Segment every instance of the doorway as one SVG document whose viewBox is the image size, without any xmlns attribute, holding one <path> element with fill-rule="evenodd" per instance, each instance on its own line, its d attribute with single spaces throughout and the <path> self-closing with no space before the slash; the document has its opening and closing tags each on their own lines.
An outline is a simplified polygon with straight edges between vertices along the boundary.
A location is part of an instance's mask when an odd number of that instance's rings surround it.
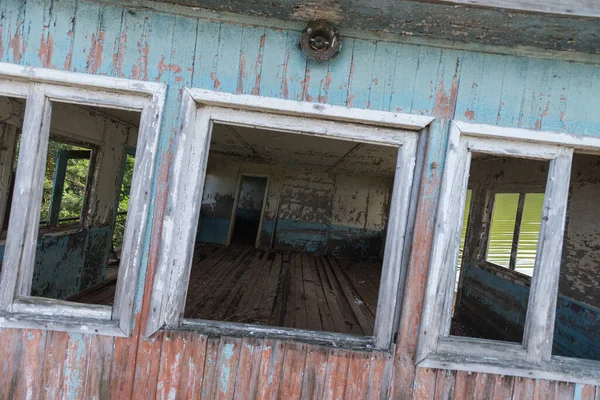
<svg viewBox="0 0 600 400">
<path fill-rule="evenodd" d="M 241 174 L 239 181 L 236 199 L 233 210 L 231 231 L 230 236 L 231 238 L 229 243 L 238 246 L 257 247 L 263 214 L 263 210 L 267 193 L 268 177 L 264 176 L 247 175 Z"/>
</svg>

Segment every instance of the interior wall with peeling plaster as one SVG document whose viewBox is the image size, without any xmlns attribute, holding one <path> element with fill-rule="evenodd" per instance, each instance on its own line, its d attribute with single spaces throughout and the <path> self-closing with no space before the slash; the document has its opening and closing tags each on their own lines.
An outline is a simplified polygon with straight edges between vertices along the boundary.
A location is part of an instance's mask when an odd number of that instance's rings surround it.
<svg viewBox="0 0 600 400">
<path fill-rule="evenodd" d="M 258 174 L 268 176 L 270 180 L 266 199 L 264 218 L 259 238 L 259 248 L 305 250 L 322 254 L 334 254 L 340 256 L 374 258 L 379 257 L 383 246 L 389 205 L 389 197 L 393 180 L 393 176 L 351 175 L 307 168 L 292 168 L 281 165 L 270 165 L 247 162 L 231 157 L 210 155 L 203 195 L 197 240 L 201 242 L 225 244 L 227 239 L 239 174 Z"/>
</svg>

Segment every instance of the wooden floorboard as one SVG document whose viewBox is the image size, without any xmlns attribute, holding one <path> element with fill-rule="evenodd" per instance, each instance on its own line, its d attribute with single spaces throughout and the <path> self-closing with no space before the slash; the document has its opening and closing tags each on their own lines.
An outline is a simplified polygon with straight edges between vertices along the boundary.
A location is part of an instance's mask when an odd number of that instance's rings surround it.
<svg viewBox="0 0 600 400">
<path fill-rule="evenodd" d="M 215 320 L 297 328 L 310 330 L 372 335 L 377 301 L 381 266 L 377 261 L 369 260 L 338 258 L 307 253 L 257 250 L 249 248 L 219 246 L 207 244 L 196 244 L 184 316 L 188 318 Z M 113 269 L 110 281 L 94 290 L 80 294 L 77 301 L 95 304 L 112 304 L 116 283 L 116 269 Z"/>
</svg>

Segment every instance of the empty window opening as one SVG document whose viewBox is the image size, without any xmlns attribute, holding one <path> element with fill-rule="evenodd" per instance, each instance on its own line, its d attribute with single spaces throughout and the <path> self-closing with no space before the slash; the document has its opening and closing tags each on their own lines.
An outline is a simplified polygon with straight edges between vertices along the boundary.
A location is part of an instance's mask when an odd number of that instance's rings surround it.
<svg viewBox="0 0 600 400">
<path fill-rule="evenodd" d="M 560 272 L 553 346 L 553 355 L 581 358 L 600 361 L 600 251 L 600 213 L 598 213 L 598 199 L 600 195 L 600 156 L 574 153 L 567 207 L 567 213 Z"/>
<path fill-rule="evenodd" d="M 215 124 L 212 132 L 197 238 L 184 314 L 185 318 L 233 322 L 373 336 L 390 203 L 398 150 L 394 147 L 220 124 Z"/>
<path fill-rule="evenodd" d="M 527 309 L 530 277 L 533 273 L 549 162 L 472 153 L 468 187 L 471 193 L 467 200 L 463 223 L 464 247 L 459 260 L 458 284 L 451 327 L 451 335 L 517 342 L 522 342 Z"/>
<path fill-rule="evenodd" d="M 243 175 L 242 174 L 238 190 L 237 201 L 234 208 L 234 218 L 232 218 L 232 231 L 230 243 L 234 245 L 247 246 L 255 247 L 258 242 L 258 235 L 263 213 L 264 201 L 267 189 L 268 178 Z"/>
<path fill-rule="evenodd" d="M 29 286 L 29 295 L 84 303 L 112 305 L 115 291 L 118 263 L 109 265 L 109 254 L 112 248 L 111 242 L 116 223 L 114 217 L 128 201 L 128 194 L 125 200 L 116 186 L 123 172 L 119 165 L 124 165 L 128 192 L 131 185 L 133 160 L 123 161 L 126 150 L 136 144 L 140 113 L 56 102 L 52 102 L 52 110 L 50 126 L 50 138 L 47 146 L 42 198 L 39 207 L 39 232 L 33 272 Z M 3 140 L 14 140 L 13 146 L 3 146 L 2 155 L 2 175 L 3 208 L 9 215 L 11 208 L 9 199 L 18 163 L 20 144 L 20 129 L 7 127 L 0 122 L 0 129 L 8 130 L 13 135 L 3 136 Z M 24 117 L 24 101 L 12 101 L 10 113 L 14 122 L 20 122 Z M 4 108 L 7 102 L 0 102 Z M 9 220 L 6 214 L 2 219 Z"/>
</svg>

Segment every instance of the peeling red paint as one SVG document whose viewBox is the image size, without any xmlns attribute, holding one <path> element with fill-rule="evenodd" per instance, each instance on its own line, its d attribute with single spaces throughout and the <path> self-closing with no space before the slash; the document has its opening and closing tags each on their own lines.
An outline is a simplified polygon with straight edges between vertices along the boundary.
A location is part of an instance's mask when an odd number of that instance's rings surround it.
<svg viewBox="0 0 600 400">
<path fill-rule="evenodd" d="M 254 95 L 259 95 L 262 71 L 262 66 L 263 52 L 265 41 L 265 35 L 263 34 L 260 39 L 259 51 L 256 62 L 255 69 L 255 83 L 251 93 Z"/>
<path fill-rule="evenodd" d="M 305 79 L 304 79 L 302 87 L 303 87 L 302 93 L 302 100 L 311 102 L 315 100 L 314 99 L 308 92 L 308 88 L 310 84 L 311 76 L 311 70 L 307 67 L 305 74 Z"/>
<path fill-rule="evenodd" d="M 141 42 L 138 42 L 138 50 L 140 54 L 136 64 L 132 68 L 131 74 L 132 78 L 136 79 L 147 80 L 147 67 L 149 47 L 147 42 L 142 45 Z"/>
<path fill-rule="evenodd" d="M 350 89 L 348 89 L 347 106 L 348 107 L 352 107 L 352 104 L 354 99 L 354 95 L 351 94 Z M 351 82 L 353 77 L 354 71 L 354 64 L 352 63 L 350 67 L 350 71 L 349 75 L 348 82 Z"/>
<path fill-rule="evenodd" d="M 449 93 L 446 93 L 444 86 L 444 80 L 442 76 L 439 82 L 437 91 L 436 92 L 433 113 L 435 117 L 448 120 L 452 118 L 455 112 L 458 90 L 458 62 L 457 65 L 457 69 L 452 79 L 452 84 Z"/>
<path fill-rule="evenodd" d="M 123 31 L 119 40 L 118 45 L 116 41 L 113 50 L 113 59 L 112 64 L 115 72 L 117 76 L 121 77 L 125 77 L 122 71 L 123 62 L 125 53 L 127 46 L 127 34 Z"/>
<path fill-rule="evenodd" d="M 243 80 L 246 75 L 245 68 L 245 55 L 243 51 L 241 51 L 240 54 L 240 65 L 239 69 L 238 78 L 237 92 L 238 94 L 243 93 Z"/>
<path fill-rule="evenodd" d="M 104 37 L 105 33 L 99 30 L 98 35 L 93 34 L 91 39 L 92 43 L 88 56 L 86 67 L 86 72 L 90 72 L 96 74 L 100 68 L 102 61 L 102 56 L 104 41 Z"/>
<path fill-rule="evenodd" d="M 328 103 L 329 101 L 328 96 L 331 83 L 331 73 L 329 70 L 325 79 L 325 83 L 323 87 L 323 91 L 324 95 L 323 96 L 319 96 L 319 102 L 324 103 Z"/>
<path fill-rule="evenodd" d="M 475 113 L 475 112 L 471 110 L 467 109 L 467 110 L 464 114 L 466 118 L 472 121 L 473 119 L 474 121 Z"/>
<path fill-rule="evenodd" d="M 38 53 L 38 57 L 40 60 L 42 66 L 48 68 L 57 68 L 51 64 L 52 54 L 53 56 L 54 45 L 52 36 L 49 33 L 46 40 L 43 33 L 40 39 L 40 49 Z"/>
<path fill-rule="evenodd" d="M 24 42 L 20 32 L 20 25 L 16 30 L 14 35 L 10 42 L 9 46 L 13 51 L 13 61 L 17 63 L 21 61 L 25 48 Z"/>
<path fill-rule="evenodd" d="M 283 66 L 283 75 L 282 90 L 282 94 L 284 98 L 288 98 L 288 89 L 287 74 L 289 55 L 287 52 Z"/>
<path fill-rule="evenodd" d="M 211 79 L 214 83 L 214 89 L 217 90 L 218 90 L 220 86 L 220 82 L 218 78 L 217 80 L 216 74 L 215 72 L 211 72 L 210 77 L 211 75 Z"/>
</svg>

